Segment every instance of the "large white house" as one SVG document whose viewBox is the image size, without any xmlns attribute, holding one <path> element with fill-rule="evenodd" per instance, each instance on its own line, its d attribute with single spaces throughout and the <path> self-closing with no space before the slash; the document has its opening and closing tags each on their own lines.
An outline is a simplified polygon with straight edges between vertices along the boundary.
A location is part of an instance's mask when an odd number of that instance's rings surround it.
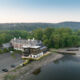
<svg viewBox="0 0 80 80">
<path fill-rule="evenodd" d="M 28 57 L 26 56 L 30 57 L 35 58 L 42 56 L 47 49 L 47 47 L 43 45 L 41 40 L 35 40 L 34 38 L 32 39 L 24 40 L 26 39 L 17 38 L 19 39 L 15 38 L 10 41 L 10 42 L 12 46 L 15 50 L 19 50 L 23 51 L 24 55 L 23 53 L 23 57 Z"/>
</svg>

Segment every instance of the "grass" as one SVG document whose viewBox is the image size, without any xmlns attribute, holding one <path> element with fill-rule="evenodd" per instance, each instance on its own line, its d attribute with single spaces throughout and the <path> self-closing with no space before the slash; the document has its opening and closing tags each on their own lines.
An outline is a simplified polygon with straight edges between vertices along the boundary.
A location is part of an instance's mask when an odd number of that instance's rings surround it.
<svg viewBox="0 0 80 80">
<path fill-rule="evenodd" d="M 4 77 L 4 80 L 15 80 L 16 79 L 16 75 L 12 75 L 8 74 Z"/>
</svg>

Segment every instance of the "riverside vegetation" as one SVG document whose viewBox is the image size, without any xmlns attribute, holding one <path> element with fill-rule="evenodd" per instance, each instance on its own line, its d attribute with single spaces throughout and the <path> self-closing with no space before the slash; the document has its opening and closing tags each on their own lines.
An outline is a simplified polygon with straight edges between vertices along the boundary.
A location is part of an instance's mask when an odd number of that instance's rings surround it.
<svg viewBox="0 0 80 80">
<path fill-rule="evenodd" d="M 44 45 L 45 45 L 49 48 L 60 48 L 71 47 L 75 47 L 80 46 L 80 30 L 73 30 L 69 28 L 45 28 L 47 29 L 38 28 L 38 29 L 31 31 L 30 32 L 25 30 L 21 30 L 9 31 L 10 30 L 6 31 L 0 31 L 0 44 L 1 46 L 4 42 L 5 43 L 9 42 L 12 38 L 16 37 L 16 38 L 20 37 L 24 39 L 33 38 L 33 37 L 38 40 L 42 40 Z"/>
</svg>

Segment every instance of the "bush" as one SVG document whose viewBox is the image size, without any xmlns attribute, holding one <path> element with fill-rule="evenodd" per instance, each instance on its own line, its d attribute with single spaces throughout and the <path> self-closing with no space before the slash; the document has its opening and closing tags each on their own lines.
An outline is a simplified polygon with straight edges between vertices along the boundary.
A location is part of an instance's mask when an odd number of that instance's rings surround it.
<svg viewBox="0 0 80 80">
<path fill-rule="evenodd" d="M 23 66 L 27 65 L 30 61 L 31 60 L 25 60 L 25 62 L 23 62 Z"/>
<path fill-rule="evenodd" d="M 15 50 L 11 47 L 10 49 L 9 47 L 9 51 L 13 51 Z"/>
<path fill-rule="evenodd" d="M 4 53 L 3 52 L 2 48 L 1 50 L 0 48 L 0 54 Z"/>
<path fill-rule="evenodd" d="M 22 54 L 22 51 L 18 50 L 14 50 L 14 53 Z"/>
<path fill-rule="evenodd" d="M 10 51 L 6 48 L 4 48 L 3 51 L 5 53 L 9 52 Z"/>
</svg>

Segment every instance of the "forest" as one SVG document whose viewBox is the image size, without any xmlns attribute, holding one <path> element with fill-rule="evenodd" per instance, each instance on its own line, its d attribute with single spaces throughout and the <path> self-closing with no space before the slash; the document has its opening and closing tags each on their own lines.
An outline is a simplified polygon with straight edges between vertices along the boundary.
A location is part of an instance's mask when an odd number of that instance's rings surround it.
<svg viewBox="0 0 80 80">
<path fill-rule="evenodd" d="M 42 40 L 44 45 L 45 45 L 49 48 L 61 48 L 72 47 L 76 47 L 80 46 L 80 30 L 76 30 L 76 31 L 69 28 L 49 28 L 49 27 L 44 29 L 40 28 L 36 29 L 32 31 L 20 30 L 11 31 L 13 30 L 9 31 L 11 30 L 1 31 L 0 32 L 0 44 L 1 46 L 4 42 L 5 43 L 9 42 L 12 38 L 16 37 L 16 38 L 20 37 L 24 39 L 30 39 L 28 38 L 32 39 L 33 37 L 38 40 Z"/>
<path fill-rule="evenodd" d="M 26 30 L 30 31 L 34 30 L 38 28 L 43 28 L 44 29 L 48 27 L 53 28 L 61 28 L 62 27 L 67 28 L 68 27 L 74 30 L 76 30 L 80 29 L 80 22 L 62 22 L 60 23 L 0 23 L 0 31 L 3 30 L 13 30 L 11 31 L 15 30 L 13 31 L 18 30 Z"/>
</svg>

